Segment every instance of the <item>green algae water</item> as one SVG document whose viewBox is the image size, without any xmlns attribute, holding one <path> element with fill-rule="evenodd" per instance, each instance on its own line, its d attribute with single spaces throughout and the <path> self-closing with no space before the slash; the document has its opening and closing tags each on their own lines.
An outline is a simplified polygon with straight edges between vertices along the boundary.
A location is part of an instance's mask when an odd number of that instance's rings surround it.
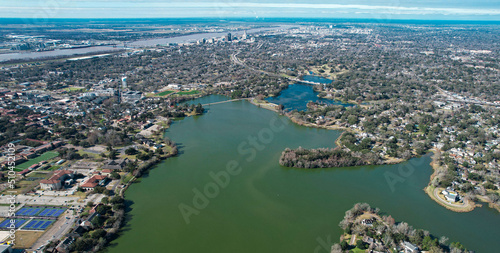
<svg viewBox="0 0 500 253">
<path fill-rule="evenodd" d="M 156 252 L 197 253 L 202 252 L 225 253 L 329 252 L 328 246 L 337 242 L 342 232 L 338 225 L 345 212 L 358 202 L 366 202 L 393 216 L 398 221 L 405 221 L 414 227 L 428 230 L 436 236 L 446 235 L 452 241 L 461 241 L 467 248 L 482 252 L 497 252 L 500 235 L 500 217 L 495 210 L 484 207 L 469 213 L 454 213 L 432 201 L 423 191 L 432 172 L 429 155 L 396 165 L 310 170 L 279 167 L 278 160 L 283 149 L 287 147 L 294 148 L 301 146 L 306 148 L 335 147 L 334 142 L 341 132 L 297 126 L 284 117 L 253 105 L 245 101 L 237 101 L 209 106 L 206 114 L 177 121 L 166 132 L 167 136 L 178 143 L 181 151 L 178 157 L 170 158 L 157 166 L 138 183 L 132 185 L 126 192 L 126 198 L 130 205 L 130 210 L 127 214 L 128 221 L 119 238 L 114 241 L 107 251 L 112 253 L 135 252 Z M 223 100 L 223 97 L 211 96 L 192 101 L 203 104 Z M 218 186 L 213 175 L 228 174 L 230 178 Z M 181 213 L 179 206 L 188 206 L 193 213 Z M 205 189 L 209 190 L 205 201 L 201 201 L 195 192 L 205 195 Z M 228 173 L 228 166 L 238 163 L 237 167 L 230 166 L 232 174 Z"/>
</svg>

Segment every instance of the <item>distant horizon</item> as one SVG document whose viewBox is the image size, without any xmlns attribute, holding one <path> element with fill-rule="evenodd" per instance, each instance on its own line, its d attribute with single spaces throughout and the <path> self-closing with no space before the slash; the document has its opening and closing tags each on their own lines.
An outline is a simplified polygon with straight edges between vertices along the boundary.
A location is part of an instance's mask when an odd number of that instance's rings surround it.
<svg viewBox="0 0 500 253">
<path fill-rule="evenodd" d="M 202 21 L 209 20 L 213 22 L 235 21 L 248 22 L 265 22 L 269 21 L 280 22 L 345 22 L 368 23 L 429 23 L 429 24 L 437 22 L 442 23 L 488 23 L 500 24 L 500 20 L 463 19 L 440 19 L 396 18 L 389 19 L 369 18 L 340 18 L 318 17 L 261 17 L 257 18 L 247 17 L 152 17 L 148 18 L 142 17 L 136 17 L 124 18 L 120 17 L 112 18 L 52 18 L 36 19 L 17 17 L 0 17 L 0 20 L 24 21 L 23 23 L 33 20 L 34 21 L 52 22 L 65 21 L 112 21 L 114 20 L 119 21 L 140 21 L 157 20 Z"/>
<path fill-rule="evenodd" d="M 455 20 L 500 21 L 500 4 L 489 0 L 422 0 L 418 1 L 410 0 L 353 0 L 348 3 L 338 0 L 274 0 L 270 2 L 266 0 L 254 0 L 250 1 L 238 0 L 188 0 L 184 1 L 152 0 L 130 0 L 126 1 L 116 0 L 26 0 L 20 1 L 0 0 L 0 16 L 7 18 L 22 18 L 36 20 L 58 18 L 90 19 L 101 18 L 117 19 L 138 18 L 221 18 L 315 18 L 403 20 Z"/>
</svg>

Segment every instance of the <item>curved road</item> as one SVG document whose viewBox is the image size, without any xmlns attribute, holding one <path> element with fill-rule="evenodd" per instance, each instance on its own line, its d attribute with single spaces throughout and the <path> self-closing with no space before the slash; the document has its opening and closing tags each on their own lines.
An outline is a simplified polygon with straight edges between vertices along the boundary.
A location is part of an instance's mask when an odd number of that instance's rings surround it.
<svg viewBox="0 0 500 253">
<path fill-rule="evenodd" d="M 435 198 L 439 200 L 441 203 L 452 206 L 453 207 L 464 208 L 468 206 L 468 200 L 464 198 L 463 199 L 464 203 L 459 205 L 457 204 L 453 204 L 449 202 L 445 201 L 445 200 L 438 196 L 438 188 L 435 188 L 433 193 Z"/>
</svg>

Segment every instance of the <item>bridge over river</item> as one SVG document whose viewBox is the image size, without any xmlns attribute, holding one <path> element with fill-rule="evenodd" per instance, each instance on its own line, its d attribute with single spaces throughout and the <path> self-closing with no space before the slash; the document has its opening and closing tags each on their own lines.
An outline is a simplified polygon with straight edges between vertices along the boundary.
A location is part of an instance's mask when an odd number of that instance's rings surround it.
<svg viewBox="0 0 500 253">
<path fill-rule="evenodd" d="M 244 98 L 239 98 L 241 99 L 236 99 L 221 101 L 212 103 L 202 104 L 202 106 L 207 106 L 219 104 L 231 102 L 235 101 L 244 100 Z"/>
</svg>

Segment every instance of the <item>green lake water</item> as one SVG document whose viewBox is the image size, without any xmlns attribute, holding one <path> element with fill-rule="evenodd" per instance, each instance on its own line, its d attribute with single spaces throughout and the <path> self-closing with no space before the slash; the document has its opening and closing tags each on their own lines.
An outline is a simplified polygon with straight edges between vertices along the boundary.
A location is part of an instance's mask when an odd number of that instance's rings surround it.
<svg viewBox="0 0 500 253">
<path fill-rule="evenodd" d="M 337 226 L 345 212 L 358 202 L 366 202 L 393 216 L 398 221 L 406 221 L 412 226 L 428 230 L 438 236 L 445 235 L 452 241 L 460 241 L 467 247 L 478 252 L 497 252 L 500 238 L 500 217 L 495 210 L 484 207 L 469 213 L 454 213 L 432 201 L 422 190 L 426 185 L 432 172 L 429 155 L 397 165 L 311 170 L 286 168 L 279 166 L 278 161 L 281 151 L 286 147 L 295 148 L 300 146 L 308 148 L 332 147 L 340 132 L 297 126 L 284 117 L 244 101 L 239 101 L 209 106 L 206 114 L 174 122 L 165 134 L 179 144 L 181 153 L 178 157 L 170 158 L 158 165 L 138 183 L 132 185 L 126 192 L 126 198 L 131 207 L 127 215 L 127 224 L 118 239 L 112 242 L 107 252 L 156 252 L 197 253 L 202 252 L 225 253 L 329 252 L 323 245 L 338 242 L 342 230 Z M 179 210 L 179 204 L 193 207 L 194 189 L 203 192 L 206 186 L 211 195 L 204 207 L 188 218 L 189 225 Z M 225 166 L 236 161 L 242 171 L 235 171 L 217 192 L 213 187 L 216 182 L 210 174 L 227 170 Z M 226 99 L 217 95 L 194 100 L 202 104 Z M 251 146 L 248 138 L 256 137 L 257 145 Z"/>
</svg>

